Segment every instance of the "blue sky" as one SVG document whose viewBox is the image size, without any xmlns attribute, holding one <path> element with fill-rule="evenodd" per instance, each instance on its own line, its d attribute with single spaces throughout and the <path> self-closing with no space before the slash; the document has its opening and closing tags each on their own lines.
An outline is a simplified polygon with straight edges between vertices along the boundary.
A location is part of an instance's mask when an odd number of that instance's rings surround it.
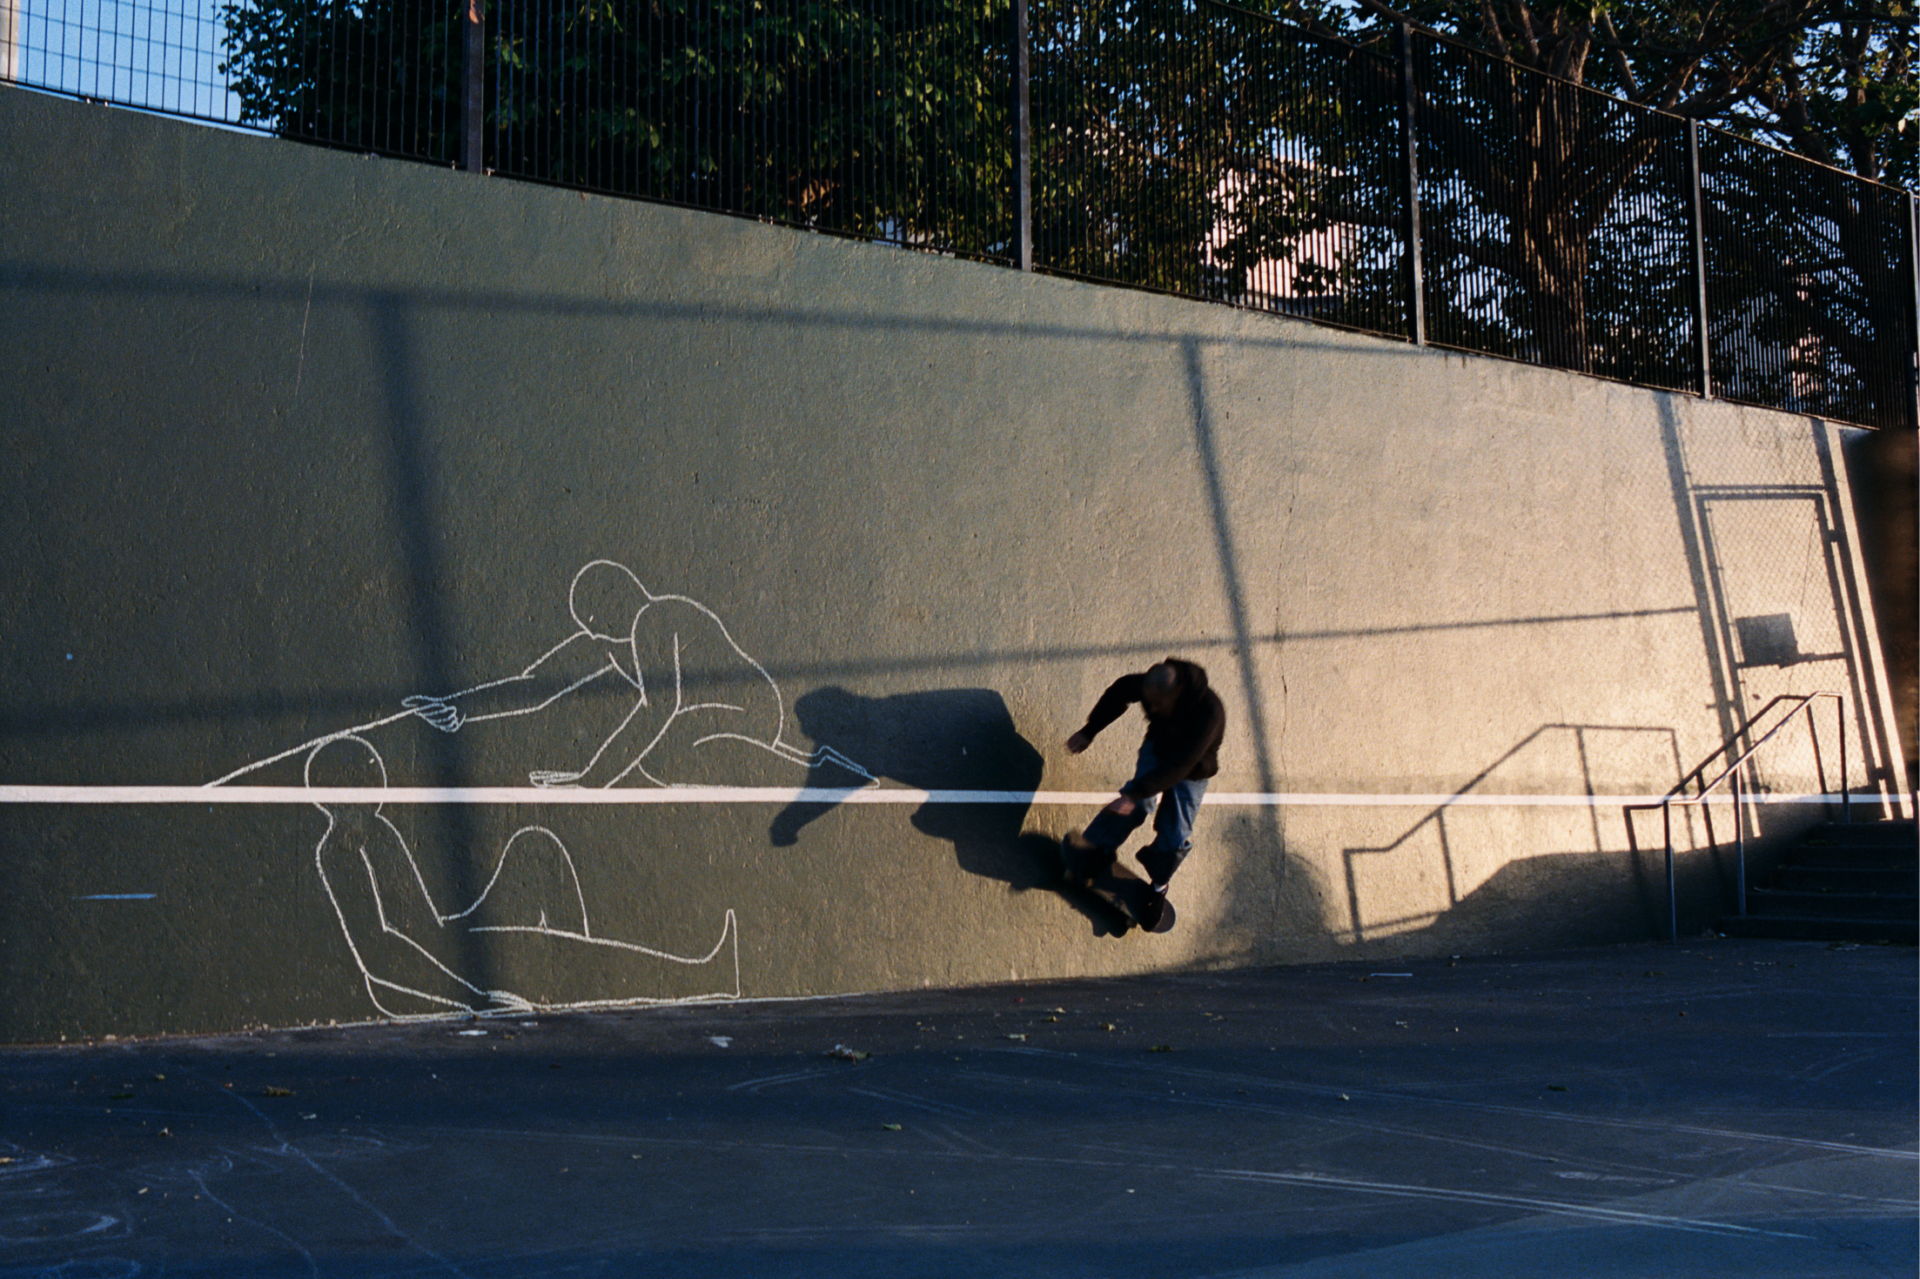
<svg viewBox="0 0 1920 1279">
<path fill-rule="evenodd" d="M 19 83 L 118 103 L 224 121 L 238 120 L 238 106 L 217 69 L 221 60 L 218 0 L 13 0 L 18 9 L 14 39 L 14 74 Z"/>
</svg>

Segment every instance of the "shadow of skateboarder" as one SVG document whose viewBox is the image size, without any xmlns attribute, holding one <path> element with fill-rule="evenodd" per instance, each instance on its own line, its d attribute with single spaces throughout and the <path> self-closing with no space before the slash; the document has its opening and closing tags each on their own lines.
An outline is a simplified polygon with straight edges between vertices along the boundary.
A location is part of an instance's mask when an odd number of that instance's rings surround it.
<svg viewBox="0 0 1920 1279">
<path fill-rule="evenodd" d="M 910 820 L 917 831 L 952 844 L 960 869 L 1005 883 L 1013 893 L 1039 888 L 1062 891 L 1057 840 L 1027 828 L 1029 814 L 1044 771 L 1044 756 L 1018 732 L 1002 695 L 986 688 L 936 690 L 867 698 L 835 686 L 803 694 L 793 705 L 801 729 L 811 740 L 834 740 L 876 777 L 918 790 L 976 792 L 979 799 L 964 803 L 939 800 L 921 805 Z M 777 847 L 796 845 L 806 827 L 839 806 L 835 801 L 807 800 L 788 804 L 771 822 L 770 837 Z M 1112 912 L 1080 893 L 1062 892 L 1066 899 L 1102 929 L 1113 926 Z M 845 771 L 823 760 L 808 781 L 810 787 L 841 788 L 848 784 Z"/>
</svg>

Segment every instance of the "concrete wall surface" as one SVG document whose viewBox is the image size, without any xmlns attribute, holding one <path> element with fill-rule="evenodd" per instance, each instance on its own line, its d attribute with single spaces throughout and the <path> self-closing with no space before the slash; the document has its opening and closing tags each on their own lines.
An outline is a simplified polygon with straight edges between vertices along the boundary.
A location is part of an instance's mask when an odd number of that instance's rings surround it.
<svg viewBox="0 0 1920 1279">
<path fill-rule="evenodd" d="M 762 997 L 1400 953 L 1449 953 L 1661 935 L 1667 916 L 1657 816 L 1629 847 L 1625 798 L 1664 792 L 1774 696 L 1818 690 L 1828 790 L 1845 719 L 1851 787 L 1884 796 L 1902 774 L 1842 456 L 1858 434 L 1822 423 L 1163 298 L 693 213 L 334 153 L 0 89 L 0 426 L 7 455 L 0 681 L 0 1039 L 18 1041 L 736 995 Z M 1230 727 L 1168 934 L 1119 936 L 1096 904 L 1057 891 L 1055 841 L 1130 773 L 1139 726 L 1123 719 L 1079 757 L 1061 748 L 1110 679 L 1176 653 L 1207 665 Z M 1695 816 L 1680 820 L 1682 927 L 1696 931 L 1723 909 L 1732 866 Z M 1763 756 L 1757 782 L 1779 796 L 1821 791 L 1802 726 Z M 1819 806 L 1776 803 L 1748 813 L 1761 836 L 1817 819 Z"/>
</svg>

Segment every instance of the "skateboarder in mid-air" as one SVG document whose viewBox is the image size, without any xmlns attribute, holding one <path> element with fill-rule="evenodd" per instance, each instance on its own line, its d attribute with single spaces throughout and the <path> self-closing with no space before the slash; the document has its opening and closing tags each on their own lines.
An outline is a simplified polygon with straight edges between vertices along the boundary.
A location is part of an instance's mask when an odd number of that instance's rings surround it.
<svg viewBox="0 0 1920 1279">
<path fill-rule="evenodd" d="M 1142 927 L 1156 932 L 1172 925 L 1166 897 L 1169 880 L 1189 852 L 1192 828 L 1209 779 L 1218 774 L 1218 751 L 1225 729 L 1225 710 L 1219 698 L 1210 688 L 1203 666 L 1171 656 L 1146 671 L 1119 677 L 1099 698 L 1083 726 L 1064 743 L 1070 753 L 1079 754 L 1132 703 L 1142 705 L 1147 725 L 1133 776 L 1083 832 L 1067 834 L 1062 841 L 1068 876 L 1083 886 L 1112 867 L 1123 842 L 1152 814 L 1155 838 L 1137 854 L 1150 885 L 1137 911 Z"/>
</svg>

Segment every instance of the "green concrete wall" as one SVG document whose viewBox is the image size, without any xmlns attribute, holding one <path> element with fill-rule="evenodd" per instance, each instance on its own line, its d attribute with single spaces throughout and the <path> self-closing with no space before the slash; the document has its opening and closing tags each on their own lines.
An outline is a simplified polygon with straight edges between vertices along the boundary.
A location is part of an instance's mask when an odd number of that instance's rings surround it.
<svg viewBox="0 0 1920 1279">
<path fill-rule="evenodd" d="M 1853 434 L 1810 419 L 1699 401 L 1239 312 L 701 215 L 277 143 L 6 90 L 0 99 L 0 424 L 7 456 L 0 682 L 0 1039 L 16 1041 L 344 1021 L 458 1009 L 822 993 L 1391 953 L 1442 953 L 1655 936 L 1666 917 L 1658 853 L 1630 853 L 1618 797 L 1662 792 L 1767 697 L 1828 686 L 1847 695 L 1853 785 L 1871 790 L 1900 775 L 1841 456 Z M 1231 726 L 1170 934 L 1118 936 L 1096 906 L 1055 891 L 1053 841 L 1128 774 L 1138 726 L 1123 720 L 1078 758 L 1060 747 L 1111 678 L 1176 653 L 1209 666 Z M 1683 922 L 1696 930 L 1719 910 L 1727 859 L 1685 851 Z M 831 751 L 877 779 L 852 800 L 794 801 L 795 788 L 859 785 Z M 1812 787 L 1804 743 L 1768 765 L 1777 789 Z M 538 789 L 597 760 L 613 792 Z M 510 679 L 452 703 L 471 719 L 442 732 L 434 699 Z M 1813 819 L 1803 805 L 1759 810 L 1768 831 Z"/>
</svg>

